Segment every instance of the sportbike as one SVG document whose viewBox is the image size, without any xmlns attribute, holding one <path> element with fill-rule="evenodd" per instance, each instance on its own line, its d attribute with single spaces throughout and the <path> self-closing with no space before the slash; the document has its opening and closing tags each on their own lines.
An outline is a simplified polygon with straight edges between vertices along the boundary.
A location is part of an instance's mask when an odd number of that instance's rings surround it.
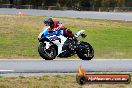
<svg viewBox="0 0 132 88">
<path fill-rule="evenodd" d="M 85 32 L 85 30 L 80 30 L 75 33 L 76 42 L 74 39 L 70 38 L 68 38 L 62 35 L 63 31 L 64 30 L 58 30 L 50 32 L 48 30 L 49 27 L 45 27 L 39 35 L 38 37 L 39 43 L 38 50 L 39 54 L 43 59 L 48 60 L 52 60 L 56 58 L 57 57 L 69 57 L 75 55 L 76 53 L 78 57 L 83 60 L 91 60 L 94 56 L 94 51 L 92 47 L 89 43 L 83 41 L 79 41 L 79 37 L 86 38 L 87 35 L 83 32 Z"/>
</svg>

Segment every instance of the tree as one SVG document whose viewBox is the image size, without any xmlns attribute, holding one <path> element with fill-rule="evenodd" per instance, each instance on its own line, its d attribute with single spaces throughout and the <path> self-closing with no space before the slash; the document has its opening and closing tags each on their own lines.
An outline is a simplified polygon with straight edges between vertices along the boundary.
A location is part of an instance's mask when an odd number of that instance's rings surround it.
<svg viewBox="0 0 132 88">
<path fill-rule="evenodd" d="M 117 7 L 124 7 L 126 2 L 126 0 L 116 0 L 117 4 Z"/>
<path fill-rule="evenodd" d="M 9 0 L 11 5 L 12 3 L 13 5 L 13 1 L 15 0 Z"/>
</svg>

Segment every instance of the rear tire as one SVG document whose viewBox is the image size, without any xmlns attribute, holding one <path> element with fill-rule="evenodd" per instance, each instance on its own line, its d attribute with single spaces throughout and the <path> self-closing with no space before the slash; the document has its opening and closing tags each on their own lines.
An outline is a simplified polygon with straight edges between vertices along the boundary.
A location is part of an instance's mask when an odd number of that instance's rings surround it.
<svg viewBox="0 0 132 88">
<path fill-rule="evenodd" d="M 52 45 L 52 47 L 50 47 L 50 49 L 53 54 L 54 55 L 50 56 L 48 55 L 46 50 L 45 49 L 45 44 L 44 43 L 40 43 L 38 49 L 39 54 L 43 59 L 47 60 L 51 60 L 55 59 L 55 58 L 57 55 L 57 50 L 55 46 L 56 45 Z"/>
<path fill-rule="evenodd" d="M 86 45 L 82 47 L 88 46 L 85 48 L 81 49 L 81 48 L 77 50 L 77 54 L 80 59 L 85 60 L 91 60 L 94 56 L 94 49 L 93 48 L 89 43 L 85 42 L 81 42 L 81 46 L 84 45 Z M 85 55 L 86 54 L 88 55 Z"/>
</svg>

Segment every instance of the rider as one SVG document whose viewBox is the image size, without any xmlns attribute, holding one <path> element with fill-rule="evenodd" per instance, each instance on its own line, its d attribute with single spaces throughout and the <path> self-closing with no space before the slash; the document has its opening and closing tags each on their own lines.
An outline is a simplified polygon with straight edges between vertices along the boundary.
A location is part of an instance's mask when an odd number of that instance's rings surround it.
<svg viewBox="0 0 132 88">
<path fill-rule="evenodd" d="M 76 40 L 76 37 L 75 39 L 74 35 L 70 29 L 68 29 L 62 25 L 63 24 L 58 21 L 56 21 L 51 18 L 47 18 L 44 20 L 44 24 L 47 26 L 49 26 L 51 27 L 47 30 L 50 32 L 59 30 L 63 30 L 63 35 L 66 37 L 71 38 Z"/>
</svg>

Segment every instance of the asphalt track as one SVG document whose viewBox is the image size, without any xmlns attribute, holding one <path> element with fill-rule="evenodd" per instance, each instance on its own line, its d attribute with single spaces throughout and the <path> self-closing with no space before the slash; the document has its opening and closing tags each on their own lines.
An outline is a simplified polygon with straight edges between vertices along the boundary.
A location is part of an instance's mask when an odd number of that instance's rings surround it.
<svg viewBox="0 0 132 88">
<path fill-rule="evenodd" d="M 52 61 L 48 61 L 39 59 L 34 60 L 30 59 L 32 60 L 10 60 L 6 59 L 8 60 L 0 60 L 0 74 L 13 73 L 76 73 L 78 70 L 79 66 L 83 66 L 81 67 L 83 68 L 88 72 L 132 72 L 132 60 L 128 59 L 94 59 L 90 61 L 74 60 L 57 60 L 57 59 Z"/>
<path fill-rule="evenodd" d="M 0 10 L 0 14 L 4 14 L 2 15 L 9 14 L 13 14 L 18 15 L 19 12 L 22 11 L 26 14 L 25 15 L 41 16 L 49 16 L 62 17 L 66 17 L 77 18 L 81 18 L 96 19 L 101 19 L 116 20 L 131 21 L 132 21 L 132 13 L 130 12 L 96 12 L 92 11 L 94 12 L 90 11 L 77 11 L 67 10 L 63 11 L 57 10 L 43 10 L 27 9 L 9 9 L 1 8 Z"/>
</svg>

